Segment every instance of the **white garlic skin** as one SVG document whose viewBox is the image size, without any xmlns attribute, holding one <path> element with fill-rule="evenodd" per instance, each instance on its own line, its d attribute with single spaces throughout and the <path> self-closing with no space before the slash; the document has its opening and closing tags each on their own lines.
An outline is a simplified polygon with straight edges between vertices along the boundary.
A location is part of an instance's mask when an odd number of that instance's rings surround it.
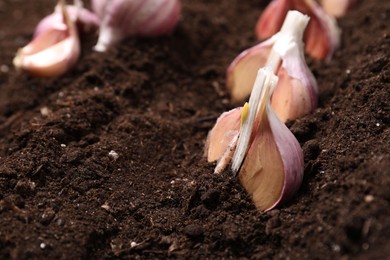
<svg viewBox="0 0 390 260">
<path fill-rule="evenodd" d="M 168 34 L 172 32 L 176 26 L 179 20 L 181 11 L 181 4 L 180 0 L 92 0 L 92 9 L 99 17 L 101 21 L 100 28 L 99 39 L 94 50 L 103 52 L 116 43 L 129 36 L 155 37 Z"/>
</svg>

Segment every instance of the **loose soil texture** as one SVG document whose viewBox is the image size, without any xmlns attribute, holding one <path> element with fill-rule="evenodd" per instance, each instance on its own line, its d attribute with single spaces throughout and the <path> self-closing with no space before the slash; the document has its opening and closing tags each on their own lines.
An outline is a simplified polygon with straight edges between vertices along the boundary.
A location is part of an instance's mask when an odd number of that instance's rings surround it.
<svg viewBox="0 0 390 260">
<path fill-rule="evenodd" d="M 342 44 L 329 64 L 306 58 L 320 85 L 319 108 L 312 114 L 287 124 L 303 146 L 305 158 L 305 175 L 303 184 L 298 193 L 290 202 L 266 213 L 257 212 L 248 196 L 232 174 L 213 175 L 214 164 L 208 164 L 203 156 L 204 140 L 219 114 L 233 107 L 225 88 L 225 70 L 234 57 L 241 51 L 255 44 L 254 25 L 268 1 L 214 0 L 183 0 L 183 12 L 179 26 L 173 35 L 154 39 L 130 38 L 104 54 L 91 51 L 97 35 L 83 37 L 83 55 L 72 71 L 55 79 L 40 79 L 16 72 L 12 65 L 12 59 L 17 49 L 30 41 L 35 26 L 40 19 L 52 11 L 55 0 L 0 0 L 0 258 L 26 259 L 135 258 L 196 258 L 325 259 L 383 259 L 390 255 L 390 154 L 390 86 L 389 42 L 390 2 L 385 0 L 360 1 L 358 5 L 338 22 L 343 31 Z M 119 157 L 115 158 L 110 151 L 115 151 Z"/>
</svg>

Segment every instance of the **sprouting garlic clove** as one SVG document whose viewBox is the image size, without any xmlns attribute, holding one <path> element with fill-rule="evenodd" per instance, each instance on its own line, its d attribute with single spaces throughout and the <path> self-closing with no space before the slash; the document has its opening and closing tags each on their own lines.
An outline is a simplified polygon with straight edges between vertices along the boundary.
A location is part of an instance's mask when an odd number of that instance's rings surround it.
<svg viewBox="0 0 390 260">
<path fill-rule="evenodd" d="M 181 6 L 180 0 L 93 0 L 92 7 L 95 12 L 101 19 L 100 29 L 98 42 L 94 48 L 97 51 L 104 52 L 111 46 L 117 43 L 128 36 L 134 36 L 155 37 L 168 34 L 172 32 L 176 26 L 180 18 Z"/>
<path fill-rule="evenodd" d="M 324 59 L 328 61 L 330 60 L 335 50 L 338 48 L 340 40 L 340 30 L 335 19 L 327 14 L 314 0 L 273 0 L 266 8 L 258 21 L 256 27 L 256 33 L 259 39 L 264 39 L 269 37 L 279 31 L 281 25 L 280 21 L 281 17 L 285 17 L 288 10 L 297 10 L 312 17 L 305 34 L 306 50 L 311 56 L 317 59 Z"/>
<path fill-rule="evenodd" d="M 347 11 L 353 7 L 356 3 L 356 0 L 321 0 L 321 4 L 326 12 L 331 15 L 337 17 L 341 17 L 345 15 Z"/>
<path fill-rule="evenodd" d="M 293 196 L 298 189 L 302 181 L 304 169 L 303 158 L 303 153 L 297 140 L 291 132 L 273 111 L 270 105 L 270 98 L 277 85 L 277 78 L 270 70 L 260 69 L 253 90 L 251 94 L 249 112 L 252 106 L 258 109 L 252 109 L 255 115 L 255 119 L 250 112 L 247 119 L 240 129 L 240 135 L 236 145 L 236 149 L 232 159 L 232 168 L 233 172 L 237 172 L 241 183 L 248 193 L 250 193 L 257 208 L 262 211 L 270 210 Z"/>
<path fill-rule="evenodd" d="M 302 182 L 304 169 L 303 156 L 302 150 L 298 142 L 294 136 L 284 124 L 278 118 L 273 112 L 269 104 L 268 104 L 263 114 L 259 115 L 261 118 L 254 138 L 239 172 L 239 179 L 244 188 L 250 193 L 257 208 L 262 211 L 267 211 L 282 203 L 291 197 L 298 189 Z"/>
<path fill-rule="evenodd" d="M 279 36 L 275 43 L 269 56 L 265 68 L 259 68 L 248 103 L 241 109 L 241 113 L 236 110 L 232 110 L 218 121 L 212 132 L 217 130 L 218 134 L 213 133 L 214 137 L 208 139 L 206 151 L 215 151 L 213 159 L 220 159 L 214 172 L 220 172 L 231 159 L 233 173 L 238 173 L 240 181 L 244 187 L 251 195 L 258 209 L 264 211 L 270 210 L 293 196 L 298 189 L 302 181 L 304 169 L 302 149 L 294 136 L 273 111 L 270 104 L 270 99 L 278 84 L 278 78 L 273 72 L 281 65 L 284 70 L 281 59 L 288 56 L 295 44 L 296 37 L 299 33 L 301 38 L 309 18 L 296 11 L 289 11 Z M 238 132 L 228 139 L 230 143 L 221 143 L 225 138 L 227 132 L 232 129 Z M 226 119 L 221 123 L 224 118 L 228 118 L 227 115 L 231 116 L 231 120 Z M 292 30 L 291 34 L 283 34 Z"/>
<path fill-rule="evenodd" d="M 63 1 L 59 1 L 59 5 L 62 11 L 63 19 L 63 26 L 51 27 L 42 32 L 27 45 L 23 48 L 19 49 L 13 61 L 14 65 L 17 69 L 25 71 L 35 76 L 42 77 L 51 77 L 58 76 L 64 73 L 74 66 L 80 54 L 80 45 L 77 30 L 73 22 L 69 18 Z"/>
<path fill-rule="evenodd" d="M 79 30 L 82 31 L 87 32 L 91 30 L 99 27 L 99 18 L 93 13 L 86 9 L 82 7 L 82 2 L 79 0 L 75 0 L 74 5 L 67 5 L 66 9 L 71 21 L 76 24 Z M 39 22 L 35 30 L 33 38 L 35 38 L 42 33 L 52 28 L 57 29 L 65 29 L 67 24 L 64 24 L 62 11 L 59 5 L 57 5 L 53 13 L 47 16 Z"/>
<path fill-rule="evenodd" d="M 267 63 L 268 59 L 272 52 L 277 53 L 281 60 L 281 65 L 276 64 L 270 67 L 274 67 L 274 73 L 278 75 L 280 79 L 272 97 L 272 106 L 276 113 L 282 121 L 292 120 L 310 113 L 317 105 L 317 99 L 318 93 L 316 80 L 306 64 L 304 56 L 302 38 L 308 19 L 303 24 L 292 28 L 283 29 L 278 33 L 266 41 L 255 46 L 241 53 L 232 63 L 229 67 L 227 73 L 227 87 L 234 102 L 241 101 L 248 96 L 252 89 L 259 68 L 272 65 Z"/>
</svg>

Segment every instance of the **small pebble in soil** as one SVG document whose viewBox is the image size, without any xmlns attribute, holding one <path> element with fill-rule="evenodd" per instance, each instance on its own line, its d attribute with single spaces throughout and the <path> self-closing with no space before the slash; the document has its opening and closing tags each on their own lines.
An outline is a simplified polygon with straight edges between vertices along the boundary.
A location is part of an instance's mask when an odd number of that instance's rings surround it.
<svg viewBox="0 0 390 260">
<path fill-rule="evenodd" d="M 102 208 L 108 211 L 112 210 L 111 209 L 111 208 L 106 201 L 101 207 Z"/>
<path fill-rule="evenodd" d="M 63 226 L 64 224 L 64 220 L 62 218 L 58 218 L 60 219 L 57 219 L 56 224 L 59 226 Z"/>
<path fill-rule="evenodd" d="M 374 196 L 372 195 L 367 195 L 364 197 L 364 201 L 368 203 L 372 202 L 374 200 Z"/>
<path fill-rule="evenodd" d="M 43 117 L 47 117 L 51 112 L 49 108 L 45 106 L 46 107 L 42 107 L 40 110 L 40 112 Z"/>
<path fill-rule="evenodd" d="M 335 244 L 332 245 L 332 250 L 336 252 L 340 252 L 341 249 L 339 245 Z"/>
<path fill-rule="evenodd" d="M 117 160 L 119 158 L 119 154 L 113 150 L 111 150 L 108 155 L 108 156 L 114 160 Z"/>
<path fill-rule="evenodd" d="M 41 249 L 45 249 L 46 248 L 46 244 L 44 243 L 40 243 L 40 247 Z"/>
<path fill-rule="evenodd" d="M 8 73 L 9 71 L 9 67 L 8 66 L 3 64 L 3 65 L 0 66 L 0 71 L 3 73 Z"/>
</svg>

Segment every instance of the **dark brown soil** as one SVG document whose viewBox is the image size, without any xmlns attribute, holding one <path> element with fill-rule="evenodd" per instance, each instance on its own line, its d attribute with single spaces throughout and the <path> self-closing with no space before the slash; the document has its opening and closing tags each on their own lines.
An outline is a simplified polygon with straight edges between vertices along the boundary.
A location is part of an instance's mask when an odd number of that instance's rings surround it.
<svg viewBox="0 0 390 260">
<path fill-rule="evenodd" d="M 107 53 L 97 53 L 90 50 L 97 36 L 84 39 L 83 54 L 75 69 L 58 79 L 38 79 L 16 72 L 12 66 L 12 59 L 18 47 L 25 45 L 31 38 L 34 27 L 41 18 L 50 13 L 55 3 L 51 0 L 18 1 L 0 0 L 0 250 L 0 258 L 29 259 L 35 258 L 66 259 L 93 258 L 236 258 L 240 257 L 286 259 L 383 259 L 390 254 L 390 127 L 390 30 L 390 0 L 363 1 L 345 17 L 339 20 L 343 32 L 342 46 L 329 64 L 307 60 L 320 86 L 320 106 L 313 114 L 288 124 L 302 144 L 305 156 L 305 180 L 299 192 L 289 203 L 267 213 L 258 212 L 235 178 L 228 173 L 218 176 L 212 174 L 214 166 L 207 163 L 203 155 L 203 146 L 208 132 L 221 112 L 233 107 L 225 90 L 225 70 L 232 59 L 242 50 L 255 44 L 254 25 L 267 1 L 217 0 L 183 0 L 183 15 L 177 31 L 170 37 L 149 40 L 129 39 Z M 108 156 L 111 149 L 119 154 L 118 160 Z"/>
</svg>

